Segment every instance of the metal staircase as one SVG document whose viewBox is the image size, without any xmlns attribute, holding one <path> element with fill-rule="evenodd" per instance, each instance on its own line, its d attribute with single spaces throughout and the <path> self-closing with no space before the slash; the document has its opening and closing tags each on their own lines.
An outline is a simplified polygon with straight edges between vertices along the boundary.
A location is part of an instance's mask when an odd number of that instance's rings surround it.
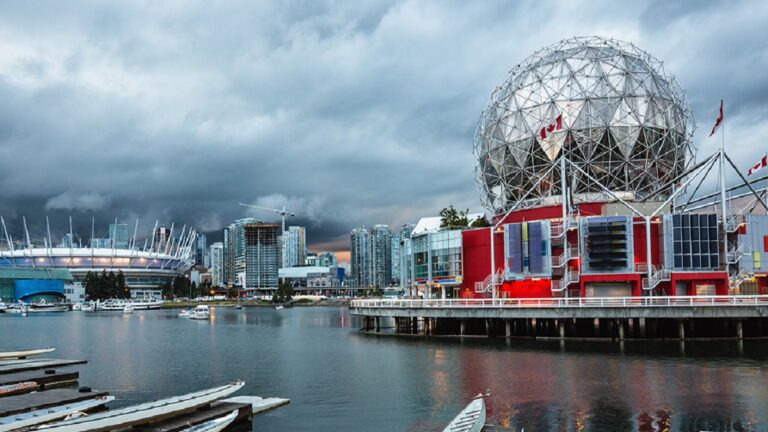
<svg viewBox="0 0 768 432">
<path fill-rule="evenodd" d="M 494 285 L 498 285 L 502 283 L 503 279 L 503 269 L 499 269 L 495 274 L 489 274 L 484 280 L 479 282 L 475 282 L 474 291 L 476 293 L 486 293 L 492 291 Z"/>
<path fill-rule="evenodd" d="M 671 281 L 671 272 L 665 268 L 661 268 L 657 266 L 652 267 L 653 272 L 650 280 L 646 277 L 642 279 L 642 286 L 643 290 L 651 290 L 655 288 L 660 283 L 663 281 Z"/>
</svg>

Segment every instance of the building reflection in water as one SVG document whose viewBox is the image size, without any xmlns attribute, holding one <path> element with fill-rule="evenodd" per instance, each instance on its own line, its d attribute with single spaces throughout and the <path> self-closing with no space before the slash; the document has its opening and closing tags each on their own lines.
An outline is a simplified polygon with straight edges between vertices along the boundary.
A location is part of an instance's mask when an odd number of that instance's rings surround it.
<svg viewBox="0 0 768 432">
<path fill-rule="evenodd" d="M 764 412 L 768 393 L 766 376 L 758 371 L 760 366 L 732 368 L 723 360 L 694 359 L 663 354 L 629 355 L 618 352 L 564 352 L 556 344 L 551 351 L 546 346 L 526 344 L 515 349 L 514 341 L 509 348 L 493 349 L 481 345 L 474 347 L 466 343 L 434 358 L 435 369 L 441 371 L 433 373 L 433 395 L 437 401 L 445 400 L 450 382 L 438 367 L 445 361 L 443 355 L 455 358 L 461 397 L 465 404 L 477 394 L 489 389 L 493 395 L 486 401 L 489 420 L 500 427 L 526 431 L 551 430 L 563 431 L 602 430 L 668 431 L 675 430 L 753 430 L 757 421 L 752 413 Z"/>
</svg>

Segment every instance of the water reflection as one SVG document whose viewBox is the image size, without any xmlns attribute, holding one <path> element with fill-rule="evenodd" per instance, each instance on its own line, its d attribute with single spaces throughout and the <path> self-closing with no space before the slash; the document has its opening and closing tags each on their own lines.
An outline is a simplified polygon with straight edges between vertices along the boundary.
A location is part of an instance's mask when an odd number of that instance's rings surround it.
<svg viewBox="0 0 768 432">
<path fill-rule="evenodd" d="M 291 406 L 255 418 L 253 430 L 439 430 L 475 395 L 490 389 L 492 396 L 488 401 L 489 421 L 509 430 L 544 431 L 637 431 L 768 430 L 768 381 L 766 373 L 768 345 L 765 341 L 723 342 L 686 342 L 683 351 L 677 342 L 616 343 L 559 341 L 547 342 L 477 338 L 453 339 L 364 335 L 356 331 L 362 324 L 342 308 L 295 308 L 276 311 L 272 308 L 213 308 L 210 322 L 176 318 L 176 311 L 136 311 L 132 317 L 116 313 L 74 313 L 18 318 L 0 316 L 0 350 L 45 346 L 58 346 L 58 358 L 88 358 L 89 364 L 81 368 L 81 382 L 116 394 L 120 406 L 192 391 L 240 378 L 247 381 L 243 394 L 291 397 Z"/>
</svg>

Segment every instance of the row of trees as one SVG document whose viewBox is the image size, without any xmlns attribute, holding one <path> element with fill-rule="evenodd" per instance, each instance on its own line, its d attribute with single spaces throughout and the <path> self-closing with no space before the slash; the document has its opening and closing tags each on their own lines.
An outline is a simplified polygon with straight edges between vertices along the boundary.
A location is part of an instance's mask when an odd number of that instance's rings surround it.
<svg viewBox="0 0 768 432">
<path fill-rule="evenodd" d="M 469 209 L 462 211 L 456 210 L 453 205 L 442 209 L 439 214 L 441 217 L 441 227 L 444 228 L 473 227 L 486 227 L 490 226 L 488 220 L 484 217 L 477 219 L 470 223 L 469 218 Z"/>
<path fill-rule="evenodd" d="M 87 273 L 83 284 L 85 289 L 86 299 L 91 300 L 104 300 L 114 298 L 130 298 L 130 292 L 126 284 L 125 277 L 121 270 L 116 273 L 103 271 L 101 274 L 90 272 Z"/>
</svg>

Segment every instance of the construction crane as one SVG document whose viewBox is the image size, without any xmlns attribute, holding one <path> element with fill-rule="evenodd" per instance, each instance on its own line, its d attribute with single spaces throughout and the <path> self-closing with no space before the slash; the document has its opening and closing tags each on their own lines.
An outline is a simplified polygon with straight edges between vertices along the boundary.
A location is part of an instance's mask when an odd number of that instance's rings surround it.
<svg viewBox="0 0 768 432">
<path fill-rule="evenodd" d="M 285 205 L 284 205 L 282 209 L 276 209 L 259 206 L 251 204 L 248 204 L 240 202 L 239 205 L 245 207 L 253 208 L 271 212 L 281 215 L 282 225 L 282 230 L 281 235 L 284 235 L 285 231 L 285 220 L 286 216 L 295 216 L 295 214 L 291 212 L 287 211 Z"/>
</svg>

